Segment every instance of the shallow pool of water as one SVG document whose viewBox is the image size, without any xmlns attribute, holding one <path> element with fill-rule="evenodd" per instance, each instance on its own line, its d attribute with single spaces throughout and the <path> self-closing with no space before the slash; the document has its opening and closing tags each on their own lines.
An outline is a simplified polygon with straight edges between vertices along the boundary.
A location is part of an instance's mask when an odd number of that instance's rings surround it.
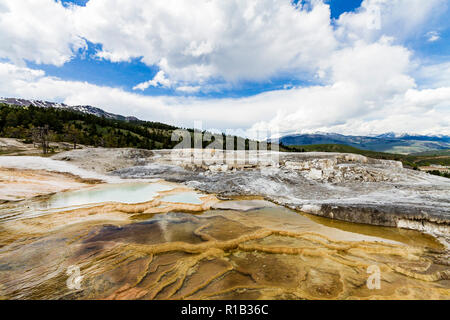
<svg viewBox="0 0 450 320">
<path fill-rule="evenodd" d="M 368 225 L 347 222 L 330 219 L 297 212 L 293 210 L 280 206 L 269 206 L 271 207 L 259 208 L 247 211 L 225 210 L 210 210 L 204 213 L 203 216 L 213 216 L 220 215 L 240 222 L 252 227 L 264 227 L 270 229 L 284 230 L 291 232 L 311 232 L 318 233 L 339 241 L 371 241 L 391 243 L 401 243 L 413 246 L 440 249 L 444 248 L 441 243 L 433 237 L 415 230 L 409 230 L 397 228 Z M 225 203 L 233 204 L 233 200 Z"/>
<path fill-rule="evenodd" d="M 166 196 L 161 199 L 161 201 L 166 202 L 177 203 L 198 204 L 202 204 L 202 202 L 200 198 L 199 199 L 200 195 L 195 192 L 183 192 L 175 194 Z"/>
<path fill-rule="evenodd" d="M 159 183 L 124 183 L 122 184 L 114 184 L 97 187 L 81 190 L 55 194 L 48 199 L 48 200 L 38 204 L 39 208 L 37 209 L 54 209 L 69 208 L 99 203 L 112 202 L 130 204 L 144 203 L 152 200 L 157 196 L 159 191 L 168 191 L 174 189 L 171 186 Z"/>
</svg>

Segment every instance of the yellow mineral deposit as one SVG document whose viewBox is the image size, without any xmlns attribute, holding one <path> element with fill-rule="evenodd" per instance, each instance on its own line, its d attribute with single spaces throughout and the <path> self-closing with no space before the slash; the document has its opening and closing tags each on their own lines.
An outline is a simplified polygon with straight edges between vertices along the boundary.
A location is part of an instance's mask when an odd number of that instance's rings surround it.
<svg viewBox="0 0 450 320">
<path fill-rule="evenodd" d="M 36 196 L 73 189 L 79 189 L 88 186 L 93 183 L 100 183 L 96 180 L 92 180 L 82 179 L 67 173 L 59 173 L 40 170 L 30 170 L 6 168 L 0 167 L 0 200 L 17 201 Z"/>
<path fill-rule="evenodd" d="M 60 210 L 53 208 L 44 214 L 35 216 L 17 215 L 0 223 L 0 298 L 9 299 L 270 299 L 450 299 L 450 272 L 446 248 L 433 238 L 414 231 L 368 226 L 362 227 L 315 218 L 272 204 L 244 211 L 239 209 L 249 197 L 232 200 L 227 206 L 233 210 L 211 209 L 220 202 L 214 195 L 202 195 L 180 185 L 166 183 L 170 188 L 157 192 L 150 201 L 135 203 L 104 202 Z M 369 282 L 373 270 L 379 270 L 379 286 L 371 286 Z M 30 203 L 50 200 L 37 198 Z M 1 211 L 10 210 L 4 206 Z"/>
</svg>

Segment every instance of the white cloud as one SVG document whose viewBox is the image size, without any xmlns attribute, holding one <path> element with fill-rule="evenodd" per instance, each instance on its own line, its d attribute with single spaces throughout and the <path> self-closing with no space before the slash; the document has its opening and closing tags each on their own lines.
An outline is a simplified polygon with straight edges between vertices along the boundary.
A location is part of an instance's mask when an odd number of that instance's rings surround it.
<svg viewBox="0 0 450 320">
<path fill-rule="evenodd" d="M 450 61 L 448 62 L 437 63 L 425 65 L 420 66 L 415 74 L 416 78 L 418 78 L 423 86 L 429 88 L 450 87 Z"/>
<path fill-rule="evenodd" d="M 321 59 L 325 59 L 336 44 L 329 21 L 330 13 L 328 6 L 319 2 L 310 10 L 292 6 L 288 0 L 210 0 L 206 1 L 190 0 L 183 1 L 173 0 L 136 0 L 132 1 L 108 0 L 90 0 L 85 7 L 79 7 L 76 11 L 76 29 L 89 40 L 103 45 L 103 51 L 97 54 L 101 57 L 113 61 L 127 61 L 133 58 L 141 58 L 145 64 L 159 66 L 171 80 L 198 83 L 211 78 L 222 78 L 228 81 L 251 80 L 264 80 L 280 72 L 289 72 L 294 74 L 300 71 L 313 71 Z"/>
<path fill-rule="evenodd" d="M 40 1 L 30 0 L 2 0 L 0 8 L 0 57 L 9 59 L 17 64 L 24 65 L 24 60 L 28 60 L 39 63 L 53 64 L 59 66 L 70 60 L 76 51 L 86 47 L 85 39 L 84 41 L 73 28 L 74 22 L 73 10 L 69 8 L 64 8 L 61 4 L 51 0 L 44 0 Z"/>
<path fill-rule="evenodd" d="M 201 89 L 200 86 L 179 86 L 181 87 L 177 87 L 176 90 L 181 92 L 188 93 L 193 93 L 197 92 Z"/>
<path fill-rule="evenodd" d="M 427 38 L 427 41 L 430 42 L 434 42 L 440 39 L 440 36 L 438 32 L 436 31 L 431 31 L 426 34 Z"/>
<path fill-rule="evenodd" d="M 137 116 L 144 119 L 169 123 L 185 127 L 193 127 L 195 121 L 204 121 L 204 129 L 211 128 L 230 129 L 234 132 L 240 132 L 250 136 L 257 129 L 274 132 L 310 131 L 321 130 L 355 134 L 380 133 L 397 129 L 402 132 L 433 133 L 450 134 L 450 88 L 419 90 L 412 88 L 402 92 L 395 92 L 385 100 L 364 101 L 365 96 L 360 94 L 357 84 L 345 80 L 332 85 L 272 91 L 245 98 L 203 99 L 188 97 L 150 97 L 127 92 L 117 88 L 103 87 L 82 82 L 66 81 L 46 76 L 43 72 L 14 66 L 8 63 L 0 63 L 0 77 L 6 81 L 0 82 L 0 96 L 9 96 L 62 101 L 70 105 L 88 104 L 103 108 L 110 112 Z"/>
<path fill-rule="evenodd" d="M 85 7 L 64 7 L 53 0 L 31 1 L 4 0 L 0 6 L 0 58 L 9 59 L 9 63 L 0 63 L 0 95 L 63 101 L 69 104 L 89 104 L 117 113 L 192 127 L 195 120 L 205 120 L 205 127 L 242 130 L 249 134 L 256 129 L 278 129 L 283 132 L 320 130 L 356 134 L 407 131 L 422 133 L 449 133 L 450 113 L 448 67 L 446 63 L 421 67 L 413 52 L 400 44 L 419 33 L 423 39 L 423 30 L 441 30 L 427 25 L 445 11 L 446 0 L 364 0 L 361 8 L 354 13 L 344 13 L 336 22 L 336 30 L 331 25 L 329 7 L 319 0 L 312 1 L 312 6 L 293 6 L 289 0 L 188 0 L 184 1 L 172 0 L 90 0 Z M 187 94 L 213 89 L 214 85 L 231 87 L 243 80 L 266 81 L 281 74 L 292 79 L 312 78 L 320 84 L 272 91 L 245 98 L 203 99 L 190 97 L 144 96 L 119 89 L 48 77 L 41 71 L 24 67 L 23 60 L 60 65 L 69 60 L 75 51 L 86 45 L 84 39 L 103 45 L 97 57 L 115 62 L 139 58 L 149 66 L 157 66 L 160 70 L 153 79 L 136 85 L 133 89 L 143 91 L 151 86 L 174 89 Z M 427 87 L 419 87 L 423 81 Z"/>
<path fill-rule="evenodd" d="M 254 128 L 279 128 L 284 132 L 303 130 L 313 130 L 319 127 L 331 127 L 339 124 L 348 123 L 353 119 L 369 118 L 385 112 L 386 105 L 390 105 L 392 100 L 403 95 L 408 91 L 416 87 L 414 79 L 407 75 L 410 63 L 409 58 L 410 52 L 403 47 L 392 45 L 389 40 L 384 38 L 374 44 L 368 44 L 363 41 L 356 43 L 355 46 L 336 51 L 330 58 L 328 64 L 324 66 L 329 74 L 329 85 L 304 88 L 289 91 L 285 93 L 284 103 L 275 106 L 279 112 L 276 117 L 267 122 L 259 122 Z"/>
<path fill-rule="evenodd" d="M 438 20 L 447 9 L 448 4 L 448 0 L 364 0 L 359 9 L 354 12 L 348 12 L 341 15 L 337 22 L 339 27 L 338 34 L 342 39 L 353 40 L 358 40 L 363 39 L 367 41 L 372 41 L 376 40 L 383 35 L 392 36 L 399 40 L 404 40 L 415 35 L 416 31 L 423 26 L 433 20 Z"/>
<path fill-rule="evenodd" d="M 139 84 L 134 87 L 133 86 L 133 90 L 139 90 L 143 91 L 149 87 L 151 86 L 154 87 L 160 87 L 167 88 L 171 87 L 172 83 L 166 76 L 164 71 L 159 71 L 154 77 L 153 79 Z"/>
</svg>

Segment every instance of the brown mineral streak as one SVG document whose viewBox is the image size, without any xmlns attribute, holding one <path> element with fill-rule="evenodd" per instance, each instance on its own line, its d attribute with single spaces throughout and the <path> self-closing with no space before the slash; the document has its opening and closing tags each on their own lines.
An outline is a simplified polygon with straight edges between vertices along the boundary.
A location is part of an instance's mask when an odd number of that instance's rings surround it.
<svg viewBox="0 0 450 320">
<path fill-rule="evenodd" d="M 411 245 L 375 237 L 366 237 L 324 226 L 289 210 L 290 217 L 279 219 L 280 207 L 242 212 L 234 210 L 209 210 L 219 200 L 213 195 L 201 196 L 202 204 L 169 203 L 161 200 L 163 196 L 189 190 L 180 186 L 172 190 L 161 193 L 151 201 L 139 204 L 122 204 L 106 203 L 68 211 L 51 213 L 43 216 L 0 223 L 0 297 L 7 299 L 225 299 L 233 298 L 274 299 L 450 299 L 450 271 L 448 267 L 448 252 L 443 247 L 431 248 L 424 245 Z M 80 290 L 68 289 L 66 270 L 71 265 L 79 266 L 83 277 Z M 367 268 L 376 264 L 381 270 L 381 290 L 371 290 L 365 285 L 368 277 Z M 250 219 L 253 214 L 261 219 Z M 415 236 L 421 239 L 422 235 L 417 232 Z"/>
<path fill-rule="evenodd" d="M 202 238 L 204 242 L 196 244 L 176 241 L 150 245 L 134 243 L 114 242 L 111 247 L 101 241 L 96 241 L 102 248 L 90 255 L 72 255 L 73 262 L 80 266 L 86 283 L 94 283 L 104 276 L 116 277 L 117 281 L 104 295 L 101 291 L 87 289 L 85 296 L 81 290 L 80 297 L 69 292 L 59 297 L 66 297 L 96 299 L 162 299 L 219 298 L 227 294 L 237 295 L 249 290 L 259 291 L 260 298 L 276 298 L 289 293 L 296 298 L 316 299 L 321 298 L 337 299 L 353 296 L 360 298 L 372 298 L 371 294 L 391 298 L 409 298 L 408 294 L 419 295 L 424 298 L 449 298 L 449 289 L 438 282 L 448 280 L 449 270 L 444 270 L 427 273 L 428 267 L 420 273 L 403 268 L 395 263 L 421 262 L 431 266 L 433 262 L 424 256 L 425 250 L 421 248 L 404 247 L 404 245 L 372 242 L 336 241 L 322 234 L 311 232 L 290 232 L 262 228 L 230 240 L 220 241 L 204 231 L 212 225 L 210 221 L 192 230 L 193 234 Z M 300 268 L 305 272 L 291 275 L 300 285 L 296 288 L 286 287 L 273 279 L 264 279 L 264 273 L 254 275 L 255 270 L 247 270 L 248 266 L 242 267 L 239 260 L 232 257 L 261 255 L 262 262 L 270 256 L 275 257 L 281 264 L 295 268 Z M 382 291 L 366 292 L 361 288 L 361 296 L 355 295 L 358 291 L 357 287 L 350 286 L 345 280 L 346 276 L 357 277 L 362 284 L 367 276 L 365 272 L 366 268 L 373 263 L 374 255 L 383 255 L 376 261 L 383 274 L 389 275 L 383 285 L 391 287 L 392 279 L 396 279 L 412 292 L 398 295 L 394 288 L 386 291 L 387 296 L 383 296 Z M 186 287 L 189 279 L 202 262 L 222 259 L 228 266 L 215 270 L 211 268 L 210 275 L 194 286 Z M 304 240 L 315 244 L 307 247 L 289 247 L 254 243 L 271 236 Z M 251 277 L 253 284 L 246 286 L 235 284 L 229 286 L 223 281 L 229 273 L 238 270 Z M 330 285 L 340 289 L 338 294 L 324 284 L 316 284 L 303 275 L 322 269 L 319 273 L 326 281 L 328 273 L 335 274 Z M 163 265 L 153 265 L 156 257 L 175 252 L 187 253 L 189 255 L 179 259 L 175 256 L 164 263 L 168 268 L 162 271 L 158 271 Z M 87 247 L 88 240 L 94 236 L 83 234 L 67 243 L 76 246 L 79 253 Z M 129 268 L 131 264 L 145 258 L 144 266 L 139 269 Z M 134 278 L 121 283 L 119 274 L 130 273 Z M 208 287 L 223 282 L 217 292 L 206 292 Z M 154 272 L 160 272 L 150 284 L 144 280 Z M 286 256 L 297 257 L 301 259 L 284 262 Z M 191 217 L 200 223 L 205 219 L 201 217 Z M 425 290 L 421 293 L 414 289 L 419 286 Z M 46 297 L 52 297 L 56 292 L 47 292 Z M 327 261 L 323 265 L 314 260 Z M 226 222 L 221 229 L 226 229 Z M 179 294 L 182 289 L 185 294 Z M 280 268 L 279 273 L 285 272 Z"/>
</svg>

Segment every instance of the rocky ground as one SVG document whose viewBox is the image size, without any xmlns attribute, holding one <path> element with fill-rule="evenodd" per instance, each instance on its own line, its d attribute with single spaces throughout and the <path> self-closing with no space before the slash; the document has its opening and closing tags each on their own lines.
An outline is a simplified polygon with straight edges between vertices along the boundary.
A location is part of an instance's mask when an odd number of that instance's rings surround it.
<svg viewBox="0 0 450 320">
<path fill-rule="evenodd" d="M 445 239 L 449 234 L 449 182 L 445 179 L 402 168 L 400 163 L 370 159 L 350 154 L 292 153 L 258 153 L 203 151 L 149 151 L 130 149 L 98 149 L 88 148 L 57 154 L 52 159 L 39 157 L 0 157 L 0 172 L 12 195 L 20 195 L 16 192 L 32 180 L 38 190 L 40 179 L 47 185 L 39 187 L 44 191 L 52 183 L 57 188 L 64 185 L 63 177 L 76 189 L 97 181 L 107 182 L 90 188 L 103 188 L 132 179 L 152 183 L 157 177 L 177 183 L 167 182 L 173 189 L 160 192 L 147 202 L 130 204 L 117 202 L 97 203 L 93 205 L 45 211 L 41 214 L 25 215 L 35 204 L 48 201 L 38 198 L 0 204 L 0 212 L 8 216 L 0 222 L 0 299 L 385 299 L 450 299 L 449 250 L 434 238 L 416 231 L 368 225 L 393 226 L 427 231 Z M 169 202 L 167 196 L 187 192 L 191 188 L 203 191 L 200 204 Z M 368 269 L 377 267 L 381 274 L 380 286 L 377 290 L 368 286 Z M 285 207 L 315 214 L 311 217 Z M 74 269 L 79 271 L 79 277 L 72 278 Z M 366 225 L 338 221 L 364 222 Z"/>
<path fill-rule="evenodd" d="M 72 189 L 79 189 L 98 182 L 98 180 L 93 180 L 83 179 L 68 173 L 47 172 L 40 170 L 31 170 L 4 168 L 0 167 L 0 202 L 9 201 L 18 201 L 37 196 L 66 191 Z"/>
<path fill-rule="evenodd" d="M 42 150 L 39 144 L 25 143 L 19 139 L 9 138 L 0 138 L 0 155 L 21 155 L 38 156 L 42 155 Z M 73 144 L 68 143 L 64 142 L 49 142 L 49 148 L 51 152 L 59 152 L 73 149 Z M 81 145 L 77 145 L 77 149 L 81 149 L 86 146 Z"/>
<path fill-rule="evenodd" d="M 209 196 L 196 208 L 184 205 L 163 203 L 160 197 L 144 204 L 131 205 L 115 204 L 101 204 L 88 208 L 82 208 L 23 219 L 0 222 L 0 299 L 326 299 L 450 299 L 450 273 L 445 249 L 432 238 L 415 231 L 394 229 L 377 234 L 372 231 L 360 233 L 359 228 L 347 231 L 325 226 L 293 211 L 259 200 L 247 200 L 218 202 Z M 380 271 L 380 286 L 374 288 L 367 284 L 370 267 Z M 172 206 L 168 211 L 161 204 Z M 382 228 L 369 226 L 379 232 Z M 218 209 L 206 210 L 212 206 Z"/>
<path fill-rule="evenodd" d="M 287 207 L 316 215 L 352 222 L 416 229 L 447 237 L 450 233 L 450 180 L 421 172 L 403 168 L 401 162 L 371 159 L 360 155 L 333 153 L 309 153 L 229 152 L 178 150 L 143 151 L 131 149 L 85 149 L 62 153 L 52 158 L 67 161 L 81 167 L 126 178 L 159 178 L 175 182 L 180 182 L 204 192 L 217 194 L 221 198 L 247 195 L 260 196 Z"/>
</svg>

